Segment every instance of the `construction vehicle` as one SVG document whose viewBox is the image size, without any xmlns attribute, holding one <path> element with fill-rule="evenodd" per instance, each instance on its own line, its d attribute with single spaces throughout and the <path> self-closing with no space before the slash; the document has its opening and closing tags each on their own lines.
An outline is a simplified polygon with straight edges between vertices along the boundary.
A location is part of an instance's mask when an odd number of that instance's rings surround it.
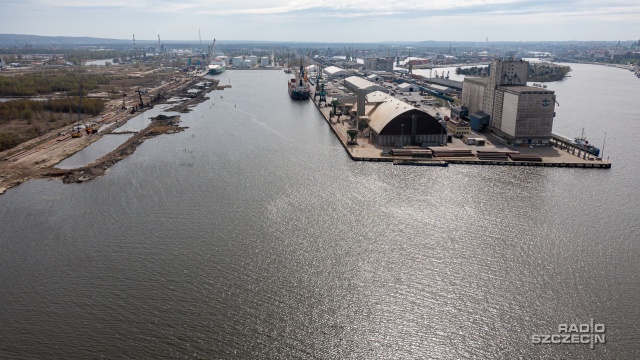
<svg viewBox="0 0 640 360">
<path fill-rule="evenodd" d="M 82 137 L 81 129 L 81 125 L 79 124 L 75 124 L 72 129 L 71 136 L 73 138 L 78 138 Z"/>
</svg>

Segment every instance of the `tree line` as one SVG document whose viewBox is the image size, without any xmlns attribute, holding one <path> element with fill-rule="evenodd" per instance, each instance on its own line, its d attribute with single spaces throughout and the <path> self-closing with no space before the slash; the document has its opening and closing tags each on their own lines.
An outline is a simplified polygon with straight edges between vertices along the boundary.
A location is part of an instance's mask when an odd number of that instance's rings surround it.
<svg viewBox="0 0 640 360">
<path fill-rule="evenodd" d="M 110 79 L 107 75 L 87 74 L 83 74 L 71 71 L 63 71 L 55 76 L 48 74 L 40 74 L 36 73 L 26 74 L 14 77 L 0 76 L 0 96 L 34 96 L 59 92 L 67 92 L 67 95 L 78 95 L 81 83 L 83 88 L 83 93 L 95 89 L 100 85 L 109 84 Z"/>
<path fill-rule="evenodd" d="M 44 101 L 28 100 L 16 100 L 4 102 L 0 102 L 0 120 L 4 123 L 17 119 L 31 120 L 35 113 L 39 113 L 47 111 L 55 113 L 77 113 L 79 109 L 81 114 L 96 116 L 103 111 L 105 102 L 103 99 L 87 98 L 83 99 L 81 107 L 79 97 L 72 97 L 60 99 L 49 99 Z"/>
</svg>

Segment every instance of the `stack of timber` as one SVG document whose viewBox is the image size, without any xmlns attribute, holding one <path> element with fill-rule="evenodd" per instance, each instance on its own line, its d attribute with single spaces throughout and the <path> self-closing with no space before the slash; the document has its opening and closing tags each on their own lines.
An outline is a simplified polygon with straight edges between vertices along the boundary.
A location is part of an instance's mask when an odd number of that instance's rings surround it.
<svg viewBox="0 0 640 360">
<path fill-rule="evenodd" d="M 454 148 L 440 147 L 430 147 L 429 149 L 433 151 L 433 157 L 445 157 L 449 158 L 454 157 L 473 157 L 472 151 L 469 149 Z"/>
<path fill-rule="evenodd" d="M 538 162 L 542 162 L 542 158 L 540 156 L 532 154 L 508 154 L 509 158 L 513 161 L 521 161 Z"/>
<path fill-rule="evenodd" d="M 477 153 L 478 160 L 504 161 L 507 161 L 509 155 L 516 155 L 520 153 L 518 151 L 504 150 L 478 150 Z"/>
<path fill-rule="evenodd" d="M 401 156 L 422 157 L 432 157 L 433 153 L 431 150 L 427 149 L 393 149 L 389 150 L 390 155 L 395 156 Z"/>
</svg>

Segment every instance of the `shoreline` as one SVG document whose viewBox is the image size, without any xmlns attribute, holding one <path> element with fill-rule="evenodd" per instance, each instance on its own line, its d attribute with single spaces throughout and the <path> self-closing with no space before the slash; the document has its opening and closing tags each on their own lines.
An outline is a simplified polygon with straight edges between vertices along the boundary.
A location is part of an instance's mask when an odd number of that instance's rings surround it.
<svg viewBox="0 0 640 360">
<path fill-rule="evenodd" d="M 103 175 L 115 163 L 134 153 L 137 147 L 147 139 L 158 135 L 174 133 L 187 128 L 168 125 L 176 117 L 170 117 L 152 122 L 118 147 L 87 165 L 72 169 L 60 169 L 55 167 L 58 163 L 80 151 L 127 123 L 131 119 L 142 114 L 172 97 L 179 96 L 187 90 L 202 82 L 211 83 L 207 86 L 196 87 L 199 91 L 195 96 L 173 105 L 169 111 L 175 111 L 185 113 L 190 111 L 190 106 L 200 103 L 208 99 L 207 94 L 215 90 L 222 90 L 232 85 L 219 86 L 219 80 L 194 76 L 163 84 L 146 94 L 149 99 L 148 105 L 137 111 L 132 111 L 134 106 L 123 109 L 118 108 L 120 101 L 110 104 L 111 108 L 99 115 L 101 127 L 98 134 L 85 135 L 74 140 L 70 134 L 72 126 L 64 127 L 55 132 L 42 135 L 0 153 L 0 196 L 10 189 L 30 179 L 57 178 L 66 183 L 87 181 Z"/>
</svg>

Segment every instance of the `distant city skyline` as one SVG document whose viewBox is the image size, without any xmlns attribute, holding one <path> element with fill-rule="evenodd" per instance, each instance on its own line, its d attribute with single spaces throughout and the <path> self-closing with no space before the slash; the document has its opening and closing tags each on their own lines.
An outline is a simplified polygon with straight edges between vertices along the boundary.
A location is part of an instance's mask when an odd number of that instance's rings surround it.
<svg viewBox="0 0 640 360">
<path fill-rule="evenodd" d="M 214 37 L 219 40 L 318 42 L 358 42 L 413 41 L 490 41 L 607 41 L 636 39 L 640 37 L 640 2 L 619 0 L 595 1 L 571 0 L 559 2 L 551 0 L 461 0 L 457 1 L 413 0 L 384 1 L 378 0 L 327 0 L 321 1 L 299 0 L 272 0 L 268 2 L 252 0 L 223 1 L 201 0 L 170 1 L 166 0 L 113 1 L 79 0 L 6 0 L 2 6 L 0 33 L 57 36 L 81 36 L 131 40 L 134 33 L 137 40 L 156 40 L 159 33 L 162 40 L 197 41 L 199 29 L 203 42 L 208 42 Z"/>
</svg>

